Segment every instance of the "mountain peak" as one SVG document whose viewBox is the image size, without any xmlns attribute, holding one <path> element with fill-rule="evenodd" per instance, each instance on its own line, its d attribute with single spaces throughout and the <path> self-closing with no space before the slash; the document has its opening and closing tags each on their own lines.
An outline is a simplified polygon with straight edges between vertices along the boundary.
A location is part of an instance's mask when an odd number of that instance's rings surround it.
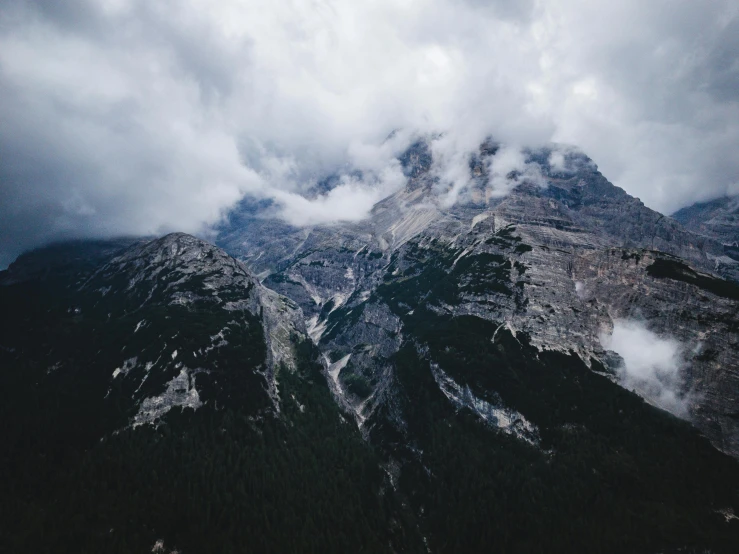
<svg viewBox="0 0 739 554">
<path fill-rule="evenodd" d="M 724 245 L 728 253 L 739 259 L 739 195 L 726 196 L 705 202 L 700 202 L 679 210 L 673 214 L 673 218 L 695 233 L 721 241 Z"/>
</svg>

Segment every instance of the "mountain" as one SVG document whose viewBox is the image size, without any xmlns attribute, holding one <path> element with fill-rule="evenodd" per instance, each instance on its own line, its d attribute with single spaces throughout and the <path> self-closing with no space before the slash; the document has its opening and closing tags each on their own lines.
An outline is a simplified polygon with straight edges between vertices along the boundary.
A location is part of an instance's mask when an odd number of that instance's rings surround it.
<svg viewBox="0 0 739 554">
<path fill-rule="evenodd" d="M 292 302 L 263 287 L 244 266 L 214 246 L 187 235 L 175 234 L 151 241 L 82 242 L 57 245 L 23 255 L 0 276 L 1 329 L 0 384 L 5 397 L 0 409 L 2 420 L 0 466 L 4 478 L 0 490 L 0 552 L 150 552 L 155 544 L 188 552 L 232 552 L 247 544 L 252 551 L 345 552 L 362 543 L 372 552 L 421 539 L 394 532 L 405 512 L 384 492 L 390 487 L 369 447 L 332 400 L 313 345 L 307 340 L 300 310 Z"/>
<path fill-rule="evenodd" d="M 683 344 L 680 363 L 688 367 L 676 389 L 687 417 L 723 451 L 739 456 L 739 423 L 735 399 L 739 391 L 739 263 L 726 255 L 721 242 L 689 231 L 676 221 L 653 211 L 606 180 L 592 161 L 581 153 L 569 151 L 558 166 L 551 165 L 552 150 L 529 152 L 527 161 L 545 183 L 511 177 L 517 186 L 505 197 L 491 195 L 488 163 L 498 150 L 492 142 L 484 143 L 470 165 L 472 180 L 466 200 L 444 209 L 434 193 L 438 185 L 428 144 L 421 140 L 402 157 L 409 180 L 406 188 L 375 205 L 370 218 L 362 223 L 297 229 L 241 211 L 217 242 L 265 276 L 264 284 L 298 302 L 307 318 L 308 331 L 331 361 L 342 361 L 333 371 L 339 392 L 362 378 L 366 395 L 343 394 L 364 421 L 379 408 L 388 361 L 408 338 L 408 318 L 419 309 L 448 317 L 473 316 L 515 336 L 525 334 L 537 350 L 575 354 L 585 365 L 603 364 L 615 379 L 621 362 L 619 356 L 604 349 L 601 338 L 620 321 L 637 320 L 656 333 Z M 648 400 L 659 402 L 658 395 L 642 390 Z M 398 304 L 396 291 L 412 295 Z"/>
<path fill-rule="evenodd" d="M 271 204 L 246 198 L 220 229 L 216 246 L 180 233 L 157 239 L 62 243 L 22 255 L 0 278 L 0 387 L 8 393 L 0 410 L 5 426 L 1 428 L 0 550 L 64 552 L 544 552 L 737 552 L 739 543 L 739 433 L 736 398 L 739 391 L 739 269 L 719 241 L 654 212 L 607 181 L 583 153 L 551 149 L 527 151 L 524 169 L 494 175 L 498 144 L 487 140 L 470 160 L 470 182 L 453 205 L 446 201 L 428 141 L 420 139 L 399 157 L 407 186 L 377 204 L 364 222 L 296 228 L 268 216 Z M 614 339 L 624 327 L 660 342 L 650 351 Z M 633 368 L 645 356 L 660 370 L 634 379 Z M 339 181 L 323 180 L 315 195 Z M 680 372 L 665 373 L 665 359 Z"/>
<path fill-rule="evenodd" d="M 672 215 L 673 219 L 677 220 L 686 228 L 700 235 L 707 236 L 722 242 L 728 256 L 739 259 L 739 196 L 726 196 L 708 202 L 698 203 L 680 210 Z"/>
<path fill-rule="evenodd" d="M 173 234 L 151 242 L 135 243 L 122 249 L 113 244 L 69 245 L 33 252 L 15 262 L 2 278 L 10 310 L 21 316 L 3 331 L 4 343 L 12 346 L 14 359 L 26 364 L 40 365 L 52 362 L 44 369 L 50 380 L 61 379 L 59 386 L 74 373 L 84 380 L 90 374 L 90 385 L 99 389 L 89 392 L 105 405 L 104 399 L 125 394 L 127 405 L 108 406 L 114 428 L 128 422 L 134 426 L 155 421 L 175 406 L 197 409 L 205 402 L 247 403 L 256 412 L 275 409 L 275 369 L 279 363 L 295 366 L 289 338 L 303 329 L 297 306 L 260 285 L 243 266 L 216 247 L 184 234 Z M 46 332 L 45 325 L 53 328 L 64 325 L 63 337 Z M 88 359 L 87 341 L 97 344 L 98 350 Z M 49 253 L 58 256 L 59 269 L 49 264 Z M 121 345 L 114 340 L 122 337 L 130 337 Z M 249 368 L 233 372 L 235 364 Z M 44 267 L 42 276 L 33 267 Z M 249 397 L 234 396 L 240 390 Z"/>
<path fill-rule="evenodd" d="M 259 272 L 265 285 L 297 301 L 305 315 L 309 334 L 323 352 L 336 396 L 353 410 L 364 437 L 379 448 L 396 483 L 406 482 L 416 506 L 442 535 L 460 540 L 452 550 L 484 548 L 485 540 L 464 542 L 492 513 L 503 519 L 496 497 L 505 493 L 464 464 L 469 460 L 499 460 L 498 471 L 514 479 L 521 476 L 500 460 L 501 450 L 528 449 L 552 453 L 570 469 L 580 461 L 599 474 L 608 473 L 598 448 L 619 452 L 643 471 L 664 454 L 673 461 L 686 455 L 679 443 L 657 445 L 649 418 L 668 416 L 644 407 L 618 405 L 618 383 L 635 390 L 648 400 L 688 420 L 724 452 L 739 456 L 736 396 L 739 391 L 739 309 L 738 266 L 717 240 L 690 232 L 676 221 L 655 212 L 607 181 L 588 157 L 570 150 L 555 168 L 550 150 L 528 152 L 527 164 L 540 179 L 508 175 L 512 191 L 503 197 L 491 190 L 490 162 L 499 147 L 485 142 L 470 163 L 471 182 L 464 198 L 449 208 L 437 199 L 439 184 L 428 143 L 419 140 L 402 158 L 408 186 L 375 206 L 366 222 L 298 229 L 242 211 L 233 216 L 239 223 L 225 227 L 217 243 Z M 684 368 L 665 393 L 660 374 L 653 383 L 627 382 L 623 377 L 624 358 L 604 347 L 603 336 L 623 322 L 638 322 L 647 331 L 680 345 L 677 363 Z M 483 515 L 470 514 L 468 501 L 436 491 L 429 496 L 433 475 L 444 475 L 446 487 L 469 494 Z M 619 506 L 639 497 L 637 485 L 608 500 Z M 497 431 L 496 439 L 473 437 L 476 424 Z M 621 551 L 638 551 L 648 543 L 641 540 L 621 545 Z M 612 521 L 597 532 L 602 538 L 619 526 Z M 603 482 L 586 493 L 600 499 Z M 575 550 L 594 550 L 594 543 L 583 542 Z M 472 489 L 462 476 L 476 475 Z M 552 535 L 527 528 L 535 537 Z M 564 450 L 574 457 L 564 463 Z M 584 433 L 573 439 L 569 430 Z"/>
</svg>

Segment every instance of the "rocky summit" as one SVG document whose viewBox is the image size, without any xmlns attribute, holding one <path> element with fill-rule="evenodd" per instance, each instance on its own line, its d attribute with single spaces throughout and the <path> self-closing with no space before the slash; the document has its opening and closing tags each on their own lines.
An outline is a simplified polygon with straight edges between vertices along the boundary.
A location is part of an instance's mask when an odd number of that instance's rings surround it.
<svg viewBox="0 0 739 554">
<path fill-rule="evenodd" d="M 447 318 L 473 316 L 515 336 L 522 334 L 541 352 L 571 353 L 588 365 L 601 364 L 617 383 L 623 359 L 605 347 L 602 340 L 619 320 L 636 320 L 659 335 L 680 341 L 682 374 L 674 392 L 686 401 L 684 416 L 724 451 L 739 457 L 739 333 L 739 255 L 716 236 L 694 233 L 675 220 L 653 211 L 606 180 L 589 158 L 571 150 L 555 168 L 550 162 L 553 150 L 529 152 L 527 164 L 536 168 L 537 181 L 508 176 L 518 184 L 510 194 L 499 198 L 489 186 L 488 166 L 498 147 L 486 142 L 470 163 L 471 182 L 465 197 L 449 208 L 443 208 L 434 192 L 438 184 L 427 142 L 418 142 L 402 158 L 408 186 L 375 206 L 369 219 L 357 224 L 297 229 L 252 215 L 246 209 L 234 216 L 233 223 L 222 230 L 218 243 L 261 274 L 266 285 L 300 304 L 311 336 L 334 364 L 329 371 L 340 397 L 354 406 L 358 419 L 363 422 L 379 408 L 387 361 L 409 337 L 405 320 L 419 308 Z M 352 394 L 352 384 L 361 379 L 367 396 Z M 413 291 L 414 297 L 398 303 L 395 291 Z M 648 390 L 639 390 L 648 401 L 660 400 Z"/>
<path fill-rule="evenodd" d="M 680 210 L 673 214 L 673 218 L 681 223 L 688 229 L 700 235 L 708 236 L 721 242 L 728 251 L 736 255 L 739 250 L 739 196 L 727 196 L 707 202 L 698 203 Z"/>
<path fill-rule="evenodd" d="M 3 429 L 0 550 L 71 552 L 487 552 L 736 552 L 739 547 L 739 268 L 731 203 L 692 207 L 670 218 L 653 211 L 609 182 L 585 154 L 557 147 L 525 151 L 525 166 L 502 176 L 492 174 L 500 145 L 489 139 L 470 157 L 468 181 L 451 198 L 426 140 L 419 140 L 399 157 L 406 185 L 374 206 L 365 221 L 298 228 L 266 216 L 270 203 L 246 198 L 219 228 L 216 246 L 182 233 L 146 240 L 83 241 L 54 245 L 25 254 L 0 275 L 0 349 Z M 339 181 L 328 178 L 319 195 Z"/>
</svg>

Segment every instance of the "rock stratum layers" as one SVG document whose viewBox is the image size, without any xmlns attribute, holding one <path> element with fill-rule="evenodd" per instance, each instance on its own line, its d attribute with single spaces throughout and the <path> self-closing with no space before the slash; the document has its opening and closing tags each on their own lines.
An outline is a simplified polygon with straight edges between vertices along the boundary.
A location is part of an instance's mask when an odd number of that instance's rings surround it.
<svg viewBox="0 0 739 554">
<path fill-rule="evenodd" d="M 502 176 L 496 173 L 497 145 L 488 140 L 470 160 L 469 179 L 452 204 L 427 142 L 419 141 L 399 158 L 407 179 L 405 187 L 378 203 L 363 222 L 296 228 L 263 214 L 269 203 L 245 200 L 220 230 L 216 246 L 180 232 L 151 240 L 82 241 L 51 246 L 23 255 L 0 278 L 0 388 L 9 392 L 0 407 L 0 443 L 0 551 L 138 552 L 160 547 L 187 552 L 610 552 L 736 552 L 739 548 L 739 293 L 735 250 L 714 235 L 693 232 L 610 184 L 587 157 L 571 150 L 526 152 L 525 167 Z"/>
<path fill-rule="evenodd" d="M 382 387 L 385 363 L 407 338 L 402 316 L 380 292 L 416 276 L 434 264 L 440 273 L 418 283 L 425 296 L 424 307 L 449 316 L 473 315 L 517 333 L 525 333 L 538 350 L 573 352 L 587 364 L 593 359 L 609 368 L 616 380 L 622 358 L 604 350 L 602 336 L 611 332 L 616 320 L 635 320 L 660 336 L 679 341 L 681 374 L 676 392 L 689 405 L 683 414 L 721 450 L 739 457 L 739 260 L 718 238 L 692 232 L 675 220 L 657 213 L 609 182 L 586 156 L 569 151 L 557 168 L 550 165 L 551 151 L 528 152 L 527 165 L 536 167 L 537 180 L 508 176 L 517 182 L 511 193 L 500 198 L 490 186 L 489 170 L 497 147 L 486 142 L 470 163 L 470 182 L 463 196 L 452 207 L 443 207 L 436 192 L 439 186 L 428 145 L 419 141 L 404 157 L 407 187 L 377 204 L 368 220 L 359 223 L 296 229 L 277 221 L 254 218 L 246 208 L 234 216 L 239 223 L 223 229 L 218 242 L 265 278 L 264 284 L 300 304 L 312 336 L 332 360 L 350 356 L 340 369 L 333 365 L 336 381 L 363 422 L 378 408 L 382 390 L 372 388 L 365 399 L 350 392 L 359 378 Z M 450 281 L 448 297 L 435 298 L 432 290 L 440 278 Z M 647 400 L 658 400 L 642 390 Z"/>
</svg>

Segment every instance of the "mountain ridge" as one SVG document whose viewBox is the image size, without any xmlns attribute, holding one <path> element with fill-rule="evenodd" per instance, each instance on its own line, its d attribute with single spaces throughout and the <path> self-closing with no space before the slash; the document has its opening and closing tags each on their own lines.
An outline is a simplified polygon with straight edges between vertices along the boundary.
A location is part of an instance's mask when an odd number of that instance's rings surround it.
<svg viewBox="0 0 739 554">
<path fill-rule="evenodd" d="M 689 229 L 696 233 L 710 237 L 723 243 L 727 253 L 735 259 L 739 258 L 739 196 L 726 196 L 706 202 L 700 202 L 681 209 L 671 216 Z"/>
<path fill-rule="evenodd" d="M 0 433 L 6 448 L 0 467 L 10 478 L 0 488 L 0 548 L 85 552 L 149 550 L 160 542 L 186 552 L 273 551 L 344 552 L 362 548 L 375 552 L 597 551 L 602 552 L 734 552 L 739 544 L 739 472 L 738 453 L 735 392 L 739 392 L 738 285 L 721 277 L 735 271 L 716 241 L 690 233 L 609 184 L 590 161 L 572 153 L 555 169 L 548 153 L 529 153 L 534 168 L 506 175 L 508 195 L 490 189 L 496 146 L 486 142 L 470 165 L 469 187 L 452 206 L 437 201 L 440 182 L 421 144 L 403 158 L 409 186 L 377 204 L 366 221 L 301 229 L 259 217 L 260 206 L 246 199 L 217 238 L 230 252 L 180 232 L 151 240 L 66 243 L 24 255 L 0 276 L 2 387 L 15 393 L 0 409 L 0 417 L 17 422 Z M 642 324 L 641 333 L 673 346 L 681 374 L 667 385 L 685 410 L 675 417 L 649 386 L 633 386 L 623 376 L 630 354 L 602 340 L 625 321 Z"/>
<path fill-rule="evenodd" d="M 546 179 L 546 186 L 511 174 L 512 189 L 506 196 L 491 195 L 488 183 L 497 147 L 485 142 L 470 163 L 471 180 L 464 200 L 444 209 L 432 194 L 439 185 L 429 147 L 420 141 L 401 157 L 409 185 L 378 203 L 366 221 L 298 229 L 279 222 L 247 218 L 223 232 L 217 242 L 260 272 L 265 284 L 296 301 L 302 307 L 310 333 L 324 347 L 348 355 L 356 341 L 375 344 L 369 355 L 355 354 L 341 372 L 356 381 L 350 366 L 359 362 L 369 376 L 378 351 L 389 353 L 400 348 L 401 319 L 372 300 L 394 258 L 406 256 L 406 243 L 423 250 L 433 244 L 437 256 L 451 256 L 446 271 L 453 270 L 464 258 L 497 257 L 497 270 L 486 261 L 482 271 L 503 271 L 506 277 L 488 297 L 469 295 L 453 311 L 472 314 L 501 323 L 511 329 L 528 333 L 538 348 L 578 353 L 588 364 L 591 357 L 604 362 L 621 359 L 603 349 L 600 338 L 620 318 L 643 320 L 659 334 L 675 337 L 682 342 L 717 354 L 712 360 L 695 355 L 685 360 L 695 375 L 687 380 L 680 394 L 697 393 L 710 407 L 695 403 L 691 418 L 722 449 L 739 455 L 739 436 L 732 409 L 732 393 L 724 394 L 721 389 L 739 390 L 736 324 L 736 299 L 730 294 L 717 296 L 694 281 L 690 282 L 649 271 L 650 266 L 674 255 L 718 279 L 736 277 L 739 263 L 727 256 L 720 242 L 686 231 L 679 223 L 653 211 L 608 182 L 588 157 L 571 150 L 557 168 L 550 164 L 552 150 L 529 152 L 529 160 Z M 625 294 L 597 283 L 603 275 L 597 267 L 613 256 L 619 261 L 611 279 L 637 279 L 644 284 L 640 295 Z M 339 330 L 338 316 L 360 309 L 367 324 L 350 321 L 364 329 Z M 665 318 L 658 312 L 675 313 L 674 305 L 666 300 L 675 286 L 691 293 L 680 293 L 684 305 L 677 318 Z M 716 318 L 704 306 L 708 302 L 727 318 L 720 331 L 711 330 Z M 261 239 L 279 234 L 279 246 Z M 652 293 L 659 290 L 665 299 L 655 302 Z M 394 271 L 409 271 L 406 263 Z M 702 314 L 696 321 L 689 310 Z M 356 332 L 358 338 L 341 337 Z"/>
</svg>

